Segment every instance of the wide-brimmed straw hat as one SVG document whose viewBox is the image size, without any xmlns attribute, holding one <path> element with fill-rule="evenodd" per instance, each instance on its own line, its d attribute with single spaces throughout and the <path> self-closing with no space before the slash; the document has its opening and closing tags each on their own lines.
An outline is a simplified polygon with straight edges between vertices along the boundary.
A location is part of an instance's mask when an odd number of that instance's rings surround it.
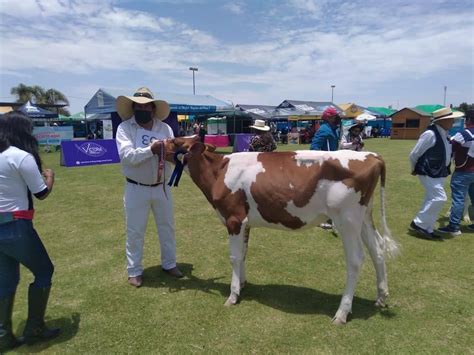
<svg viewBox="0 0 474 355">
<path fill-rule="evenodd" d="M 357 122 L 352 124 L 347 128 L 348 130 L 349 131 L 356 127 L 360 128 L 362 130 L 364 128 L 364 124 L 361 122 Z"/>
<path fill-rule="evenodd" d="M 270 129 L 270 127 L 266 125 L 264 120 L 255 120 L 254 125 L 248 126 L 251 128 L 252 128 L 263 131 L 269 131 Z"/>
<path fill-rule="evenodd" d="M 435 122 L 446 119 L 457 118 L 464 116 L 463 112 L 457 111 L 454 112 L 450 109 L 452 108 L 444 107 L 433 112 L 432 115 L 432 122 Z"/>
<path fill-rule="evenodd" d="M 116 110 L 119 115 L 124 121 L 130 119 L 134 114 L 133 103 L 143 104 L 152 103 L 156 106 L 154 119 L 155 118 L 162 120 L 167 118 L 170 112 L 170 108 L 167 102 L 162 100 L 155 100 L 153 94 L 147 87 L 142 87 L 137 89 L 133 96 L 118 96 L 116 103 Z"/>
</svg>

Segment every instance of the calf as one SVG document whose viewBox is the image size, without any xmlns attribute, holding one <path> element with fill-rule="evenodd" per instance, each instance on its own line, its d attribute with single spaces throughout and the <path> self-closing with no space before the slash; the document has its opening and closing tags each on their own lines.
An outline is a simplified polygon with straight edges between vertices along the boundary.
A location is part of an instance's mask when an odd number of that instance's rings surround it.
<svg viewBox="0 0 474 355">
<path fill-rule="evenodd" d="M 333 319 L 334 324 L 346 324 L 347 315 L 351 312 L 354 292 L 364 256 L 363 243 L 367 247 L 375 267 L 377 283 L 377 296 L 376 305 L 384 307 L 388 292 L 384 251 L 394 255 L 399 247 L 391 237 L 386 223 L 384 205 L 385 162 L 375 153 L 344 150 L 336 152 L 310 151 L 258 153 L 251 152 L 222 155 L 211 152 L 194 137 L 182 137 L 166 143 L 167 159 L 171 160 L 174 152 L 180 149 L 186 152 L 187 169 L 193 181 L 201 190 L 228 231 L 232 272 L 231 293 L 224 305 L 233 305 L 237 303 L 240 292 L 245 283 L 245 261 L 250 229 L 254 227 L 266 227 L 293 230 L 315 226 L 330 217 L 342 239 L 346 258 L 347 274 L 346 287 L 339 307 Z M 381 182 L 381 208 L 383 236 L 375 228 L 372 218 L 373 197 L 379 178 Z"/>
</svg>

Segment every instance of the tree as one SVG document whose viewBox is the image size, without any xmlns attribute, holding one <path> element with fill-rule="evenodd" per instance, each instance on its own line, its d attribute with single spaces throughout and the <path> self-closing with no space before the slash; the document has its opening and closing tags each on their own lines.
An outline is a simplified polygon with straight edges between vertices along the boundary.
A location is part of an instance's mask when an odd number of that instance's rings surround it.
<svg viewBox="0 0 474 355">
<path fill-rule="evenodd" d="M 66 96 L 61 92 L 55 89 L 50 89 L 46 90 L 42 87 L 37 85 L 32 86 L 28 86 L 21 83 L 18 86 L 11 88 L 11 94 L 17 97 L 17 102 L 25 103 L 27 101 L 31 101 L 37 104 L 51 105 L 60 104 L 64 104 L 69 105 L 69 102 Z M 68 110 L 64 108 L 59 108 L 57 113 L 69 116 L 70 114 Z"/>
<path fill-rule="evenodd" d="M 472 104 L 468 104 L 465 102 L 464 102 L 460 104 L 456 109 L 465 113 L 470 109 L 474 109 L 474 103 Z"/>
</svg>

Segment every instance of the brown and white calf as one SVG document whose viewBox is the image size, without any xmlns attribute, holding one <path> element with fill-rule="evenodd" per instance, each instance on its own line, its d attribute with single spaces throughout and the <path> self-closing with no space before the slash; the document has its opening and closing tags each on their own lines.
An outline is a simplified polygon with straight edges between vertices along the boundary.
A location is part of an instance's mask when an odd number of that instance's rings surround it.
<svg viewBox="0 0 474 355">
<path fill-rule="evenodd" d="M 167 143 L 167 159 L 171 159 L 169 152 L 181 148 L 186 150 L 187 168 L 192 179 L 204 194 L 228 230 L 232 270 L 231 293 L 225 304 L 235 305 L 246 280 L 244 265 L 250 229 L 254 227 L 265 227 L 292 230 L 315 226 L 330 217 L 342 239 L 346 258 L 347 274 L 346 287 L 339 307 L 333 319 L 335 324 L 344 324 L 351 307 L 357 281 L 364 257 L 363 243 L 367 247 L 375 267 L 377 283 L 377 306 L 384 306 L 388 291 L 384 252 L 395 254 L 398 248 L 387 227 L 384 208 L 385 163 L 376 153 L 345 150 L 335 152 L 307 151 L 262 153 L 250 152 L 222 155 L 206 150 L 206 146 L 193 137 L 181 137 Z M 372 218 L 373 195 L 379 179 L 381 180 L 381 208 L 383 236 L 375 228 Z"/>
</svg>

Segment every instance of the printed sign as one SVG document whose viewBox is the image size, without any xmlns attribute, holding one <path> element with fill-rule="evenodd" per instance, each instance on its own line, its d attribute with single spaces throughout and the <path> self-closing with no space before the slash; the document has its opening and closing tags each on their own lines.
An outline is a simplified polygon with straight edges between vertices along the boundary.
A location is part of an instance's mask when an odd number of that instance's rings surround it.
<svg viewBox="0 0 474 355">
<path fill-rule="evenodd" d="M 108 140 L 92 140 L 70 141 L 61 141 L 61 165 L 72 167 L 96 165 L 119 163 L 120 161 L 115 140 L 112 139 Z"/>
<path fill-rule="evenodd" d="M 110 120 L 102 120 L 103 128 L 103 139 L 113 139 L 113 128 L 112 121 Z"/>
<path fill-rule="evenodd" d="M 38 141 L 39 145 L 60 145 L 62 140 L 72 140 L 74 135 L 72 126 L 47 126 L 43 127 L 34 127 L 33 134 Z"/>
</svg>

